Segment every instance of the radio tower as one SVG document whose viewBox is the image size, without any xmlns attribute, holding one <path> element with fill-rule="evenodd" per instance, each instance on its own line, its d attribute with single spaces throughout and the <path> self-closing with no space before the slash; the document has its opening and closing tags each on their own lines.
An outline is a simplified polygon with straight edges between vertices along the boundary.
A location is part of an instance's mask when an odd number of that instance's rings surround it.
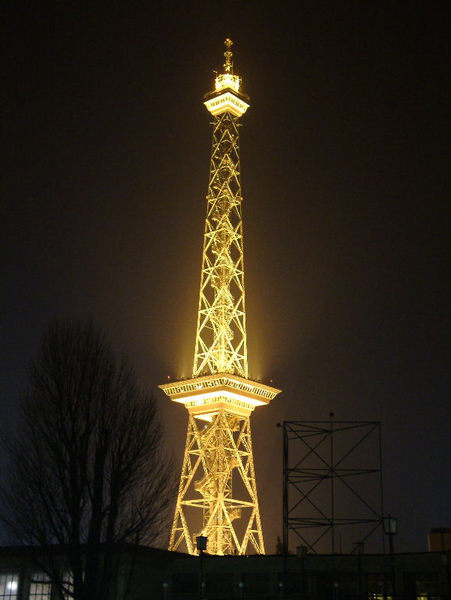
<svg viewBox="0 0 451 600">
<path fill-rule="evenodd" d="M 185 451 L 177 501 L 168 549 L 197 553 L 195 537 L 202 534 L 208 538 L 207 552 L 220 555 L 230 554 L 265 553 L 259 509 L 251 440 L 250 415 L 255 407 L 268 404 L 280 390 L 248 379 L 242 220 L 239 145 L 239 119 L 247 111 L 249 98 L 240 91 L 242 79 L 233 72 L 231 40 L 227 38 L 223 73 L 216 77 L 214 90 L 206 95 L 204 104 L 213 117 L 213 134 L 203 249 L 196 341 L 192 378 L 159 386 L 174 401 L 184 404 L 189 414 Z"/>
</svg>

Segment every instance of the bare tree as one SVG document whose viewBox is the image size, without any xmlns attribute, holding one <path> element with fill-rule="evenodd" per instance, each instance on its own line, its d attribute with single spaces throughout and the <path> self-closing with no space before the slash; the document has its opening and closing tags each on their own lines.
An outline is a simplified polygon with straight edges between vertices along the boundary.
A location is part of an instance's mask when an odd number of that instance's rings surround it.
<svg viewBox="0 0 451 600">
<path fill-rule="evenodd" d="M 174 482 L 172 465 L 162 453 L 162 431 L 153 396 L 139 387 L 133 369 L 115 356 L 111 347 L 92 323 L 55 322 L 44 336 L 39 355 L 29 369 L 29 392 L 23 402 L 17 429 L 9 441 L 9 480 L 2 494 L 3 516 L 18 542 L 38 546 L 48 574 L 59 587 L 62 595 L 80 600 L 102 600 L 108 597 L 113 572 L 123 543 L 158 544 L 167 529 L 167 510 L 173 500 Z M 64 546 L 64 552 L 57 559 L 53 548 L 55 544 Z"/>
</svg>

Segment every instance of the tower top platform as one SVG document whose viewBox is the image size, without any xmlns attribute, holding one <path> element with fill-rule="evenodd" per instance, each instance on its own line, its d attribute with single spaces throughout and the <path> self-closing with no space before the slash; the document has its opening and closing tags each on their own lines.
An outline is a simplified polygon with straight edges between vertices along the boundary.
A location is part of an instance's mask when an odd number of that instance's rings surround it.
<svg viewBox="0 0 451 600">
<path fill-rule="evenodd" d="M 225 60 L 223 73 L 217 75 L 215 79 L 215 89 L 211 92 L 205 95 L 205 106 L 214 117 L 227 111 L 239 117 L 243 115 L 249 106 L 249 97 L 241 92 L 242 80 L 240 76 L 233 73 L 233 64 L 231 47 L 234 43 L 228 37 L 225 41 L 226 50 L 224 53 Z"/>
<path fill-rule="evenodd" d="M 222 409 L 240 416 L 248 416 L 257 406 L 266 405 L 279 393 L 279 389 L 229 373 L 218 373 L 164 384 L 159 386 L 173 401 L 184 404 L 188 411 L 196 417 L 210 422 L 213 416 Z"/>
</svg>

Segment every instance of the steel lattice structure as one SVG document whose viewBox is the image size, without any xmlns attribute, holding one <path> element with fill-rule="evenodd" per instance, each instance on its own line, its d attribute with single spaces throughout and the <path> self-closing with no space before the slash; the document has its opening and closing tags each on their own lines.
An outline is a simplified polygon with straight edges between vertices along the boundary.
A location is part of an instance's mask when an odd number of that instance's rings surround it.
<svg viewBox="0 0 451 600">
<path fill-rule="evenodd" d="M 244 553 L 249 543 L 259 554 L 264 552 L 252 454 L 252 445 L 249 418 L 240 419 L 236 414 L 220 411 L 215 415 L 210 427 L 202 428 L 196 418 L 190 415 L 189 420 L 184 463 L 182 471 L 182 489 L 183 505 L 202 509 L 204 518 L 204 531 L 208 533 L 208 551 L 215 554 L 231 554 L 237 549 L 240 554 Z M 178 547 L 185 536 L 184 510 L 178 509 L 172 532 L 171 546 Z M 246 483 L 249 500 L 238 499 L 233 495 L 232 484 L 232 472 L 234 468 L 238 470 L 242 480 Z M 200 493 L 202 497 L 190 499 L 185 492 L 190 486 L 197 471 L 198 462 L 202 464 L 203 477 L 194 482 L 194 489 Z M 232 521 L 241 518 L 244 512 L 248 513 L 246 528 L 240 539 Z M 188 545 L 189 552 L 193 553 L 194 548 Z"/>
<path fill-rule="evenodd" d="M 185 550 L 193 555 L 197 552 L 195 538 L 202 534 L 208 538 L 208 553 L 227 554 L 265 553 L 259 509 L 251 440 L 250 415 L 256 406 L 268 404 L 280 390 L 248 379 L 244 275 L 243 236 L 239 141 L 239 119 L 249 107 L 248 97 L 240 92 L 241 78 L 233 73 L 231 40 L 226 40 L 224 72 L 216 77 L 214 91 L 206 95 L 205 105 L 214 118 L 199 300 L 197 329 L 192 378 L 160 386 L 172 400 L 184 404 L 189 412 L 189 419 L 181 477 L 169 546 L 169 550 Z"/>
<path fill-rule="evenodd" d="M 193 371 L 193 377 L 208 372 L 224 372 L 235 373 L 244 377 L 248 376 L 246 337 L 243 238 L 242 220 L 238 121 L 239 117 L 227 111 L 216 116 L 213 125 L 213 135 L 205 228 L 196 343 Z"/>
</svg>

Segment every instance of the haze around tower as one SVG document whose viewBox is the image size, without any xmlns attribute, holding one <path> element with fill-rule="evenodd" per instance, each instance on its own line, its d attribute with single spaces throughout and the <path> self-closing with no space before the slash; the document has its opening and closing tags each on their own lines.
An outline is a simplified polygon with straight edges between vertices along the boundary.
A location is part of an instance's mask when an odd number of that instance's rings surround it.
<svg viewBox="0 0 451 600">
<path fill-rule="evenodd" d="M 3 14 L 4 52 L 2 216 L 0 220 L 3 268 L 0 423 L 13 428 L 26 366 L 38 347 L 41 333 L 53 316 L 91 315 L 134 363 L 141 379 L 151 385 L 191 376 L 210 142 L 201 99 L 221 62 L 211 63 L 223 38 L 230 37 L 239 49 L 239 68 L 253 100 L 243 130 L 241 148 L 250 374 L 284 391 L 277 401 L 253 414 L 253 441 L 267 551 L 273 551 L 281 528 L 281 438 L 275 423 L 292 418 L 325 419 L 331 410 L 341 419 L 373 419 L 382 421 L 386 510 L 400 519 L 396 550 L 425 550 L 428 529 L 449 525 L 451 454 L 449 450 L 449 222 L 447 212 L 449 193 L 449 39 L 445 6 L 427 3 L 301 3 L 294 14 L 287 3 L 172 3 L 101 5 L 7 3 Z M 162 395 L 159 400 L 167 431 L 167 444 L 182 457 L 187 415 Z"/>
</svg>

